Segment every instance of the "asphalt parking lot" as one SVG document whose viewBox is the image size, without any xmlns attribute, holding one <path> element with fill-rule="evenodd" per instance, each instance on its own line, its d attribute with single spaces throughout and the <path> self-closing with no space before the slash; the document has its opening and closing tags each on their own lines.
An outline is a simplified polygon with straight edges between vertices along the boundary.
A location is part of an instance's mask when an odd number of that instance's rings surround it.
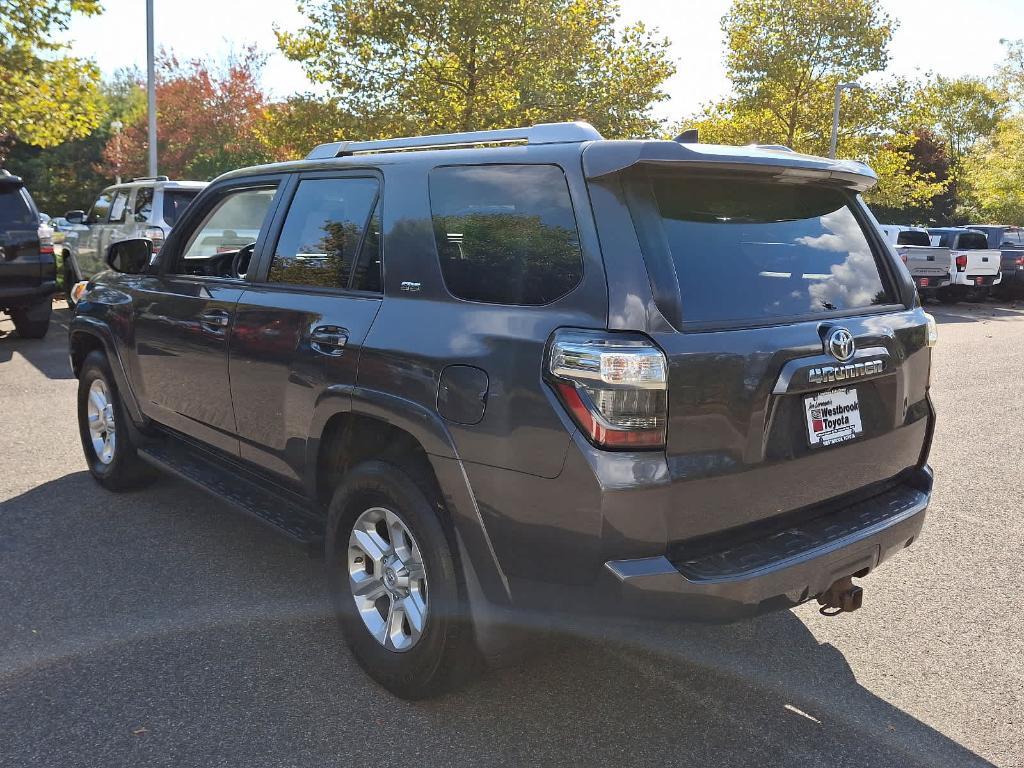
<svg viewBox="0 0 1024 768">
<path fill-rule="evenodd" d="M 320 563 L 273 533 L 177 480 L 163 479 L 146 490 L 116 496 L 99 488 L 87 475 L 75 424 L 75 388 L 65 354 L 67 311 L 61 310 L 45 342 L 22 341 L 5 320 L 0 325 L 0 766 L 399 766 L 484 765 L 887 766 L 1024 766 L 1024 424 L 1024 309 L 995 303 L 936 308 L 941 330 L 933 372 L 933 395 L 940 417 L 932 459 L 938 482 L 924 537 L 864 581 L 866 603 L 860 612 L 827 620 L 812 605 L 731 627 L 582 627 L 547 656 L 489 674 L 456 695 L 416 705 L 393 699 L 365 678 L 342 647 L 322 596 Z"/>
</svg>

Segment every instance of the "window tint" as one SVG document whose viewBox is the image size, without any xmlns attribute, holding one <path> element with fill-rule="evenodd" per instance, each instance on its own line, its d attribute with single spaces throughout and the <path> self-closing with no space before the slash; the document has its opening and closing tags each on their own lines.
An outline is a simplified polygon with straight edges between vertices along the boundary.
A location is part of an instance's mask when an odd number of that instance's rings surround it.
<svg viewBox="0 0 1024 768">
<path fill-rule="evenodd" d="M 633 213 L 647 250 L 660 242 L 666 244 L 678 279 L 684 321 L 706 322 L 742 321 L 859 309 L 895 301 L 881 279 L 876 259 L 865 233 L 851 207 L 852 199 L 839 190 L 811 185 L 784 184 L 769 181 L 670 176 L 652 176 L 650 182 L 657 208 L 650 217 Z"/>
<path fill-rule="evenodd" d="M 124 190 L 117 191 L 110 209 L 109 222 L 114 223 L 120 223 L 124 222 L 128 198 L 128 192 Z"/>
<path fill-rule="evenodd" d="M 573 290 L 582 278 L 582 260 L 577 229 L 566 181 L 561 168 L 544 165 L 496 165 L 435 168 L 429 176 L 430 199 L 436 245 L 447 290 L 461 299 L 499 304 L 538 305 L 550 302 Z"/>
<path fill-rule="evenodd" d="M 988 243 L 987 236 L 981 233 L 975 232 L 960 233 L 957 243 L 957 248 L 963 250 L 983 250 L 988 248 Z"/>
<path fill-rule="evenodd" d="M 380 201 L 375 208 L 363 238 L 359 256 L 356 262 L 350 282 L 350 289 L 377 292 L 382 292 L 382 268 L 381 249 L 382 241 L 380 217 Z"/>
<path fill-rule="evenodd" d="M 930 238 L 926 232 L 916 231 L 906 231 L 899 231 L 896 241 L 897 245 L 926 246 L 930 246 Z"/>
<path fill-rule="evenodd" d="M 362 233 L 377 195 L 378 182 L 371 178 L 344 178 L 340 179 L 308 179 L 300 182 L 290 205 L 267 278 L 269 282 L 308 285 L 331 288 L 347 287 Z"/>
<path fill-rule="evenodd" d="M 177 273 L 214 276 L 230 276 L 230 261 L 240 249 L 256 242 L 276 191 L 275 186 L 240 190 L 229 193 L 219 201 L 192 235 L 186 248 L 174 269 Z"/>
<path fill-rule="evenodd" d="M 105 191 L 98 197 L 89 213 L 86 222 L 88 224 L 94 224 L 106 221 L 110 208 L 113 195 L 112 192 Z"/>
<path fill-rule="evenodd" d="M 199 190 L 172 190 L 164 188 L 163 193 L 163 218 L 165 223 L 169 226 L 173 227 L 177 222 L 181 214 L 188 205 L 198 194 Z"/>
<path fill-rule="evenodd" d="M 0 189 L 0 229 L 12 229 L 25 227 L 33 228 L 39 225 L 27 201 L 22 188 L 4 184 Z"/>
<path fill-rule="evenodd" d="M 148 220 L 152 212 L 152 208 L 154 196 L 154 191 L 152 187 L 142 187 L 137 190 L 134 208 L 134 213 L 136 221 L 143 222 Z"/>
</svg>

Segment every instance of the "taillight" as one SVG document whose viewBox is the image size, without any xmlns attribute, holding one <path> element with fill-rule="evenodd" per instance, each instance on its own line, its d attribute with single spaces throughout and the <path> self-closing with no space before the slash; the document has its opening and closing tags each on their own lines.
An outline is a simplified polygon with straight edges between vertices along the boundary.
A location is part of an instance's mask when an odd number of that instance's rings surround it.
<svg viewBox="0 0 1024 768">
<path fill-rule="evenodd" d="M 39 254 L 50 255 L 54 254 L 53 239 L 53 230 L 49 227 L 44 225 L 37 228 L 37 232 L 39 243 Z"/>
<path fill-rule="evenodd" d="M 905 253 L 900 253 L 900 257 L 904 264 L 908 264 L 908 257 L 906 253 L 904 252 Z"/>
<path fill-rule="evenodd" d="M 649 449 L 665 447 L 667 426 L 667 362 L 663 353 L 647 337 L 631 334 L 616 334 L 588 331 L 558 331 L 550 346 L 545 376 L 572 418 L 591 442 L 602 448 Z"/>
<path fill-rule="evenodd" d="M 1018 267 L 1023 268 L 1024 268 L 1024 257 L 1018 257 L 1015 262 Z"/>
<path fill-rule="evenodd" d="M 144 232 L 144 237 L 150 239 L 153 244 L 153 252 L 154 254 L 158 253 L 163 243 L 165 236 L 164 231 L 159 227 L 147 227 Z"/>
<path fill-rule="evenodd" d="M 963 272 L 967 269 L 968 257 L 966 254 L 961 254 L 956 256 L 955 261 L 958 272 Z"/>
</svg>

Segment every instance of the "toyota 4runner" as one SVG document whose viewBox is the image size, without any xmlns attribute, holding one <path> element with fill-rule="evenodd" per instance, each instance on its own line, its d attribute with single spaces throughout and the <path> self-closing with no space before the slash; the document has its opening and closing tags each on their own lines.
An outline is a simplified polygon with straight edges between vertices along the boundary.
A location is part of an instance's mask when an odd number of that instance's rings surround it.
<svg viewBox="0 0 1024 768">
<path fill-rule="evenodd" d="M 862 592 L 852 584 L 919 537 L 933 483 L 927 460 L 935 418 L 928 391 L 934 321 L 920 308 L 911 275 L 885 243 L 859 194 L 877 181 L 867 166 L 765 148 L 604 139 L 585 122 L 476 133 L 322 145 L 301 161 L 233 171 L 212 182 L 186 210 L 155 258 L 145 238 L 111 244 L 107 270 L 82 287 L 69 335 L 82 443 L 93 477 L 111 490 L 143 484 L 156 466 L 192 481 L 325 554 L 329 585 L 345 639 L 367 673 L 400 696 L 421 697 L 452 687 L 480 660 L 504 654 L 527 619 L 570 611 L 724 622 L 817 599 L 828 613 L 858 608 Z"/>
</svg>

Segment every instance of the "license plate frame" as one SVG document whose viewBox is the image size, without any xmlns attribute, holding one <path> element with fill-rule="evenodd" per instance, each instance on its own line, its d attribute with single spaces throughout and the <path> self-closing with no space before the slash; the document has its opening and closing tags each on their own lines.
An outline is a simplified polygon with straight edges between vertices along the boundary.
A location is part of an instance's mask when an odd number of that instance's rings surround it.
<svg viewBox="0 0 1024 768">
<path fill-rule="evenodd" d="M 858 392 L 855 386 L 812 393 L 803 397 L 804 412 L 808 443 L 813 448 L 817 448 L 840 444 L 856 439 L 864 433 Z"/>
</svg>

